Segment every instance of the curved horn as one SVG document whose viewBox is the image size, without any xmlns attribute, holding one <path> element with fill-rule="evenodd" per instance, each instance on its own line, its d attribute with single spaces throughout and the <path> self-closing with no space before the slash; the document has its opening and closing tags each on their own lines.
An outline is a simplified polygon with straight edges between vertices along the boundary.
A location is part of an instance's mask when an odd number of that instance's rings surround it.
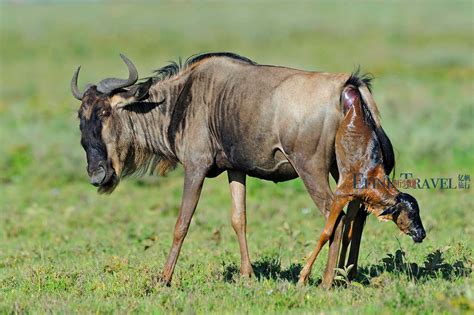
<svg viewBox="0 0 474 315">
<path fill-rule="evenodd" d="M 72 78 L 71 83 L 71 90 L 74 97 L 79 100 L 82 100 L 84 93 L 79 91 L 79 89 L 77 86 L 77 81 L 79 73 L 81 67 L 79 66 L 75 72 Z"/>
<path fill-rule="evenodd" d="M 113 91 L 120 88 L 127 87 L 134 84 L 138 79 L 138 73 L 136 68 L 132 62 L 128 58 L 122 54 L 119 55 L 128 67 L 129 75 L 128 79 L 108 78 L 101 81 L 97 86 L 98 91 L 105 94 L 109 94 Z"/>
</svg>

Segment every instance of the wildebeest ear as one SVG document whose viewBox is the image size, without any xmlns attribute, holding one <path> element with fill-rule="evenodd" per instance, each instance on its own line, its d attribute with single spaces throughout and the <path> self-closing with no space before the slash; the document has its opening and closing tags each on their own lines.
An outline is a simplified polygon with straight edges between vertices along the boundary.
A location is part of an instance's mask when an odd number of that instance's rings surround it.
<svg viewBox="0 0 474 315">
<path fill-rule="evenodd" d="M 153 83 L 151 78 L 147 80 L 147 81 L 137 85 L 133 86 L 129 91 L 129 93 L 133 94 L 135 96 L 136 100 L 137 101 L 141 101 L 148 97 L 149 95 L 149 90 L 152 84 Z"/>
<path fill-rule="evenodd" d="M 121 108 L 126 106 L 132 103 L 137 101 L 135 96 L 133 95 L 128 95 L 128 93 L 119 93 L 110 97 L 109 99 L 111 107 L 116 108 Z"/>
<path fill-rule="evenodd" d="M 115 108 L 121 108 L 135 102 L 138 102 L 143 100 L 149 96 L 149 89 L 152 83 L 152 79 L 150 79 L 142 84 L 135 85 L 130 88 L 126 91 L 120 92 L 110 97 L 110 105 Z"/>
<path fill-rule="evenodd" d="M 396 213 L 399 209 L 398 204 L 395 205 L 390 207 L 384 210 L 380 215 L 381 216 L 388 215 L 392 215 Z"/>
</svg>

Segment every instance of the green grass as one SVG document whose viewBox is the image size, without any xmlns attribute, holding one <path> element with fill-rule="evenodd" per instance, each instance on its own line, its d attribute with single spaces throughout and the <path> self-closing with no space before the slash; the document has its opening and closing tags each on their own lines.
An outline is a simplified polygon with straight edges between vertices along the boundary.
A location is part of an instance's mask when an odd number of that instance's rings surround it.
<svg viewBox="0 0 474 315">
<path fill-rule="evenodd" d="M 160 272 L 169 249 L 181 196 L 182 174 L 180 168 L 168 177 L 125 180 L 111 196 L 99 196 L 88 183 L 76 114 L 79 105 L 69 93 L 69 82 L 76 65 L 83 64 L 79 86 L 110 76 L 124 76 L 126 71 L 117 54 L 122 51 L 134 61 L 143 77 L 172 59 L 206 51 L 234 51 L 260 62 L 336 72 L 352 71 L 358 64 L 375 75 L 374 93 L 382 114 L 383 124 L 397 151 L 397 172 L 410 171 L 418 177 L 455 177 L 459 174 L 474 174 L 473 139 L 473 2 L 366 2 L 355 4 L 324 2 L 318 4 L 281 2 L 229 3 L 97 4 L 0 5 L 0 24 L 0 313 L 18 312 L 89 313 L 137 312 L 256 313 L 468 313 L 474 310 L 473 261 L 472 190 L 409 190 L 419 201 L 428 239 L 416 246 L 391 223 L 380 223 L 371 216 L 366 226 L 360 258 L 361 272 L 356 284 L 325 291 L 317 286 L 323 271 L 327 249 L 315 264 L 311 285 L 297 290 L 294 281 L 307 254 L 311 251 L 325 222 L 299 180 L 277 184 L 250 179 L 248 186 L 248 227 L 250 254 L 257 277 L 249 281 L 238 279 L 239 255 L 236 238 L 230 224 L 230 200 L 225 176 L 207 180 L 170 288 L 154 286 L 151 278 Z"/>
</svg>

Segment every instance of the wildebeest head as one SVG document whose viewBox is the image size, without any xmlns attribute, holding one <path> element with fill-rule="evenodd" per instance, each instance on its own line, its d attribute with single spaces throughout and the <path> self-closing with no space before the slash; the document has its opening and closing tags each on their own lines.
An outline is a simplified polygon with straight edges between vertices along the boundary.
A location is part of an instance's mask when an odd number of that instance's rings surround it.
<svg viewBox="0 0 474 315">
<path fill-rule="evenodd" d="M 417 202 L 415 198 L 409 194 L 403 193 L 399 193 L 395 199 L 396 200 L 396 204 L 382 212 L 379 216 L 385 216 L 389 217 L 396 223 L 400 230 L 411 237 L 416 243 L 422 242 L 426 235 L 419 213 L 419 207 Z"/>
<path fill-rule="evenodd" d="M 116 146 L 120 143 L 120 134 L 119 129 L 120 120 L 117 116 L 117 110 L 133 102 L 139 101 L 147 95 L 148 90 L 139 85 L 133 86 L 138 80 L 138 73 L 132 62 L 121 53 L 121 57 L 128 67 L 129 73 L 128 79 L 106 78 L 96 85 L 87 85 L 84 92 L 80 92 L 77 86 L 77 82 L 80 66 L 76 71 L 73 76 L 71 83 L 71 88 L 73 96 L 77 99 L 82 101 L 79 111 L 80 126 L 81 134 L 81 144 L 86 152 L 87 160 L 87 171 L 92 185 L 99 187 L 99 192 L 104 193 L 108 193 L 112 192 L 119 182 L 122 166 L 121 160 L 117 152 L 119 151 Z"/>
</svg>

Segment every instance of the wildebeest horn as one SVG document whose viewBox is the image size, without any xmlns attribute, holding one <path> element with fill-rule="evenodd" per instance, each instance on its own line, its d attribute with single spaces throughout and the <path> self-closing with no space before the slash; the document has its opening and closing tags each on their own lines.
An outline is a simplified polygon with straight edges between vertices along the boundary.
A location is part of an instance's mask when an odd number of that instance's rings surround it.
<svg viewBox="0 0 474 315">
<path fill-rule="evenodd" d="M 74 97 L 79 100 L 82 100 L 83 96 L 84 93 L 79 91 L 78 87 L 77 86 L 77 81 L 79 73 L 81 67 L 79 66 L 75 72 L 72 78 L 71 83 L 71 90 Z"/>
<path fill-rule="evenodd" d="M 128 79 L 108 78 L 101 81 L 97 86 L 98 91 L 105 94 L 109 94 L 113 91 L 120 88 L 127 87 L 134 84 L 138 79 L 138 74 L 137 70 L 134 65 L 127 57 L 120 53 L 120 56 L 127 66 L 129 71 L 129 75 Z"/>
</svg>

